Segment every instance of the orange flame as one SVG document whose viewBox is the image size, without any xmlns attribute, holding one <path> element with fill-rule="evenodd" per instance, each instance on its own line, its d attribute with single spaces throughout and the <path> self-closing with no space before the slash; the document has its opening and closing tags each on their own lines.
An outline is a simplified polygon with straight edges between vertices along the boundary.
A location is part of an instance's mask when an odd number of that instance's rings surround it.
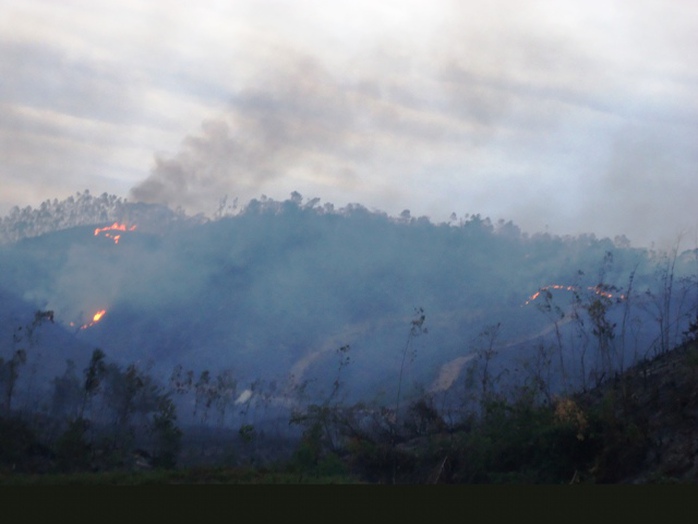
<svg viewBox="0 0 698 524">
<path fill-rule="evenodd" d="M 111 233 L 114 231 L 124 232 L 129 231 L 134 231 L 136 228 L 136 226 L 127 227 L 125 224 L 119 224 L 118 222 L 114 222 L 111 226 L 109 226 L 102 228 L 96 228 L 94 232 L 94 236 L 98 236 L 100 233 L 104 233 L 104 236 L 113 240 L 115 244 L 118 244 L 121 237 L 121 235 Z"/>
<path fill-rule="evenodd" d="M 542 287 L 537 292 L 530 296 L 524 304 L 524 306 L 536 300 L 540 296 L 542 292 L 550 290 L 556 290 L 575 291 L 580 289 L 580 287 L 571 285 L 565 285 L 554 284 Z M 586 288 L 598 295 L 609 299 L 618 298 L 621 300 L 625 300 L 625 294 L 614 294 L 602 288 L 602 287 L 598 285 L 596 286 L 589 286 Z"/>
<path fill-rule="evenodd" d="M 80 329 L 86 329 L 93 326 L 102 319 L 102 317 L 106 314 L 106 310 L 102 309 L 94 314 L 92 318 L 92 321 L 88 323 L 81 326 Z M 73 325 L 72 322 L 71 325 Z"/>
</svg>

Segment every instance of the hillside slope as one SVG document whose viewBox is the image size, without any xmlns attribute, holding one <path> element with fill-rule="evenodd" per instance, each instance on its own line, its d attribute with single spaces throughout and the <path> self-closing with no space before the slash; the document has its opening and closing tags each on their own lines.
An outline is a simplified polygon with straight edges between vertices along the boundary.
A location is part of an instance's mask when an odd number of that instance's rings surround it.
<svg viewBox="0 0 698 524">
<path fill-rule="evenodd" d="M 617 449 L 606 451 L 616 456 L 608 458 L 610 463 L 616 462 L 618 481 L 628 483 L 671 480 L 689 482 L 698 482 L 698 343 L 691 342 L 651 360 L 642 362 L 600 387 L 580 397 L 592 407 L 603 411 L 616 422 L 626 435 L 625 445 L 620 441 Z"/>
</svg>

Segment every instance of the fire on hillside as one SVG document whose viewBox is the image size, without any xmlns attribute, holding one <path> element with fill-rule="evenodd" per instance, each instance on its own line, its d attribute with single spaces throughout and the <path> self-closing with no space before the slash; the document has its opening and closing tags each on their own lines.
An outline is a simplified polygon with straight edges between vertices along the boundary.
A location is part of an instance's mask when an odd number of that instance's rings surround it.
<svg viewBox="0 0 698 524">
<path fill-rule="evenodd" d="M 581 289 L 579 286 L 554 284 L 546 286 L 540 288 L 537 292 L 530 296 L 524 304 L 524 306 L 529 304 L 540 297 L 541 293 L 552 290 L 577 291 Z M 597 295 L 610 299 L 616 298 L 621 301 L 625 299 L 625 294 L 615 294 L 611 292 L 614 288 L 607 288 L 604 286 L 598 285 L 596 286 L 588 286 L 586 289 L 593 292 Z"/>
<path fill-rule="evenodd" d="M 118 244 L 121 237 L 121 232 L 132 231 L 136 229 L 136 225 L 128 227 L 124 224 L 119 224 L 118 222 L 114 222 L 111 226 L 107 226 L 102 228 L 96 228 L 94 232 L 94 236 L 99 236 L 101 233 L 105 237 L 109 238 L 113 240 L 115 244 Z"/>
<path fill-rule="evenodd" d="M 106 309 L 101 309 L 94 314 L 91 321 L 80 326 L 79 330 L 84 330 L 93 326 L 97 323 L 103 318 L 106 313 Z M 76 325 L 73 321 L 68 324 L 72 327 Z"/>
</svg>

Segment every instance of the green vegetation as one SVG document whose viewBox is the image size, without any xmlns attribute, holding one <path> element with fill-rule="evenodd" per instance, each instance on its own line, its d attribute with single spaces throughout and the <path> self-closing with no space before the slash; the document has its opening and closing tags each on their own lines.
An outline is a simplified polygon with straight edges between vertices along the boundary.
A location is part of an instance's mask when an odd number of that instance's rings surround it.
<svg viewBox="0 0 698 524">
<path fill-rule="evenodd" d="M 74 384 L 80 395 L 74 395 L 75 406 L 63 410 L 64 421 L 31 422 L 16 412 L 0 416 L 0 483 L 13 484 L 294 483 L 544 483 L 548 484 L 681 481 L 693 477 L 690 463 L 681 464 L 665 444 L 667 432 L 689 427 L 698 403 L 695 382 L 696 341 L 689 336 L 683 346 L 645 362 L 588 391 L 548 398 L 534 376 L 506 391 L 488 367 L 495 327 L 485 330 L 481 361 L 472 365 L 476 402 L 466 402 L 456 422 L 447 422 L 434 394 L 412 394 L 399 419 L 395 410 L 364 403 L 346 405 L 336 399 L 342 386 L 341 373 L 349 362 L 348 347 L 340 348 L 338 373 L 328 399 L 291 414 L 290 423 L 303 431 L 288 459 L 264 464 L 251 462 L 232 467 L 175 467 L 183 439 L 170 393 L 164 392 L 144 373 L 131 365 L 124 369 L 107 362 L 104 353 L 96 349 L 80 383 Z M 244 424 L 237 433 L 240 448 L 256 446 L 261 438 L 253 424 Z M 76 376 L 70 365 L 65 376 L 56 381 L 56 389 L 65 393 L 66 383 Z M 108 416 L 96 414 L 97 402 Z M 149 452 L 136 447 L 149 442 Z"/>
<path fill-rule="evenodd" d="M 34 323 L 14 331 L 8 358 L 0 358 L 0 484 L 294 483 L 536 483 L 554 484 L 685 481 L 698 479 L 695 420 L 698 415 L 698 316 L 688 322 L 691 301 L 684 289 L 695 289 L 695 279 L 683 287 L 678 304 L 672 297 L 678 293 L 674 276 L 675 252 L 659 269 L 660 290 L 651 295 L 645 306 L 655 314 L 659 336 L 644 355 L 654 355 L 626 366 L 626 342 L 633 336 L 629 305 L 635 283 L 633 273 L 625 290 L 605 282 L 614 257 L 606 253 L 596 286 L 567 285 L 574 297 L 569 307 L 558 306 L 550 287 L 540 289 L 538 308 L 549 320 L 549 338 L 537 338 L 520 361 L 500 361 L 502 322 L 488 325 L 471 342 L 460 378 L 444 390 L 425 390 L 407 382 L 413 368 L 420 364 L 414 341 L 427 333 L 427 314 L 419 307 L 409 323 L 406 341 L 395 354 L 394 376 L 386 376 L 382 399 L 347 402 L 354 354 L 348 344 L 336 349 L 337 367 L 325 384 L 298 383 L 290 376 L 287 384 L 257 380 L 243 386 L 229 369 L 197 372 L 176 365 L 167 386 L 161 385 L 140 362 L 120 366 L 96 348 L 82 371 L 69 359 L 63 374 L 52 379 L 50 399 L 17 396 L 19 380 L 28 370 L 36 330 L 43 321 L 53 321 L 53 311 L 36 313 Z M 687 325 L 682 345 L 670 349 L 682 325 Z M 189 409 L 186 426 L 181 426 L 182 411 Z"/>
</svg>

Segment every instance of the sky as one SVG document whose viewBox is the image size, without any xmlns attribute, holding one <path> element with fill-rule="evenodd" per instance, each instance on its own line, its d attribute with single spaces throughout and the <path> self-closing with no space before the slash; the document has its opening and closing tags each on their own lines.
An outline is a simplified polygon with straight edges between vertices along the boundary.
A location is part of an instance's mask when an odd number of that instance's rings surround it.
<svg viewBox="0 0 698 524">
<path fill-rule="evenodd" d="M 92 194 L 112 193 L 134 201 L 160 202 L 192 212 L 214 213 L 225 196 L 243 203 L 263 195 L 282 200 L 294 192 L 340 206 L 355 202 L 396 215 L 405 209 L 436 221 L 478 213 L 494 220 L 511 220 L 528 233 L 626 235 L 635 246 L 698 243 L 696 201 L 698 193 L 698 3 L 687 0 L 394 0 L 341 2 L 332 0 L 137 1 L 69 0 L 0 0 L 0 213 L 89 189 Z"/>
</svg>

